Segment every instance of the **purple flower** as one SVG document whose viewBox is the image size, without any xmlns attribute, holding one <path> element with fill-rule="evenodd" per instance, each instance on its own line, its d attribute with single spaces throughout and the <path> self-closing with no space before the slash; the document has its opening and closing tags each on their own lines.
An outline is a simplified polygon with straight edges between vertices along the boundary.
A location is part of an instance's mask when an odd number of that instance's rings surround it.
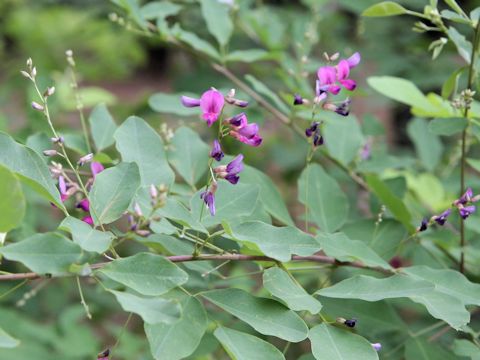
<svg viewBox="0 0 480 360">
<path fill-rule="evenodd" d="M 97 174 L 98 174 L 104 170 L 104 168 L 102 164 L 98 162 L 92 162 L 90 165 L 92 176 L 93 174 L 93 178 L 95 178 Z"/>
<path fill-rule="evenodd" d="M 353 80 L 348 78 L 350 73 L 350 69 L 356 67 L 359 63 L 361 59 L 360 54 L 357 52 L 347 59 L 340 60 L 337 66 L 323 66 L 319 68 L 317 74 L 319 81 L 317 88 L 317 93 L 328 92 L 335 95 L 339 93 L 341 89 L 337 82 L 341 84 L 346 90 L 353 91 L 356 87 L 356 82 Z"/>
<path fill-rule="evenodd" d="M 217 177 L 226 179 L 228 181 L 232 184 L 237 184 L 239 180 L 238 174 L 242 171 L 244 167 L 243 162 L 244 155 L 240 154 L 232 160 L 229 164 L 216 167 L 214 171 L 217 175 Z"/>
<path fill-rule="evenodd" d="M 253 146 L 258 146 L 262 143 L 262 139 L 258 133 L 259 129 L 258 124 L 254 123 L 249 124 L 245 113 L 241 113 L 229 119 L 226 122 L 232 129 L 229 134 L 233 137 L 242 142 L 248 145 Z"/>
<path fill-rule="evenodd" d="M 476 208 L 474 205 L 472 205 L 468 206 L 459 208 L 459 213 L 463 220 L 467 219 L 469 216 L 469 215 L 475 212 Z"/>
<path fill-rule="evenodd" d="M 207 121 L 207 125 L 210 127 L 218 118 L 223 108 L 224 104 L 224 98 L 222 94 L 216 90 L 211 89 L 202 94 L 200 101 L 200 106 L 202 110 L 203 114 L 203 119 Z"/>
<path fill-rule="evenodd" d="M 200 99 L 193 98 L 185 96 L 182 96 L 181 99 L 182 104 L 187 107 L 196 107 L 200 106 L 203 112 L 202 116 L 204 120 L 206 120 L 209 127 L 216 121 L 217 121 L 223 108 L 225 100 L 222 94 L 218 91 L 214 89 L 210 89 L 203 93 Z"/>
<path fill-rule="evenodd" d="M 293 105 L 300 105 L 304 104 L 304 100 L 299 94 L 295 94 L 294 97 Z"/>
<path fill-rule="evenodd" d="M 371 345 L 374 349 L 374 350 L 378 352 L 379 351 L 380 351 L 382 347 L 381 343 L 372 343 Z"/>
<path fill-rule="evenodd" d="M 215 139 L 213 145 L 212 149 L 210 153 L 210 157 L 211 157 L 217 161 L 220 161 L 224 156 L 224 154 L 221 148 L 219 141 Z"/>
<path fill-rule="evenodd" d="M 449 208 L 439 215 L 438 216 L 434 216 L 432 217 L 434 221 L 438 223 L 438 224 L 443 226 L 445 223 L 447 218 L 450 214 L 451 213 L 451 209 Z"/>
<path fill-rule="evenodd" d="M 454 205 L 456 206 L 460 204 L 464 205 L 471 201 L 471 200 L 473 197 L 473 192 L 471 188 L 468 188 L 466 191 L 459 199 L 455 200 Z"/>
<path fill-rule="evenodd" d="M 77 203 L 76 207 L 83 210 L 83 211 L 88 212 L 89 212 L 89 203 L 88 199 L 84 199 Z"/>
<path fill-rule="evenodd" d="M 63 176 L 59 176 L 58 181 L 59 188 L 61 197 L 61 201 L 64 202 L 68 199 L 69 196 L 67 192 L 67 186 L 65 182 L 65 180 Z"/>
<path fill-rule="evenodd" d="M 324 143 L 324 139 L 322 135 L 321 136 L 318 132 L 314 134 L 313 141 L 313 145 L 317 147 L 323 145 Z"/>
<path fill-rule="evenodd" d="M 317 132 L 318 127 L 320 123 L 318 122 L 312 122 L 311 126 L 305 130 L 305 134 L 307 137 L 311 137 L 313 134 Z"/>
<path fill-rule="evenodd" d="M 428 226 L 428 219 L 423 219 L 420 225 L 417 229 L 417 232 L 422 232 L 426 230 L 427 230 Z"/>
<path fill-rule="evenodd" d="M 216 212 L 215 205 L 215 198 L 214 194 L 216 190 L 217 186 L 215 182 L 210 186 L 210 189 L 206 191 L 201 193 L 200 196 L 203 200 L 210 212 L 211 216 L 214 216 Z"/>
</svg>

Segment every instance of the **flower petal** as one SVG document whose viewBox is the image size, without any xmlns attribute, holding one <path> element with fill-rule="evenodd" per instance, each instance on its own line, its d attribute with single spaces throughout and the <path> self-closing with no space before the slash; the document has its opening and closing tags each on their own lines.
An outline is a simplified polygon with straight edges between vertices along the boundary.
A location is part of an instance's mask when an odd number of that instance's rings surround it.
<svg viewBox="0 0 480 360">
<path fill-rule="evenodd" d="M 358 52 L 356 52 L 345 61 L 347 61 L 350 68 L 354 68 L 355 67 L 360 63 L 361 59 L 360 53 Z"/>
<path fill-rule="evenodd" d="M 317 73 L 318 77 L 320 83 L 318 84 L 321 86 L 329 84 L 334 84 L 336 79 L 336 72 L 334 67 L 328 66 L 322 66 L 324 67 L 320 67 Z"/>
<path fill-rule="evenodd" d="M 351 91 L 355 90 L 356 86 L 356 82 L 354 80 L 350 79 L 347 79 L 343 80 L 339 80 L 339 81 L 347 90 Z"/>
<path fill-rule="evenodd" d="M 183 106 L 188 107 L 196 107 L 200 106 L 200 99 L 193 98 L 186 96 L 181 96 L 181 102 Z"/>
<path fill-rule="evenodd" d="M 92 162 L 90 165 L 91 171 L 94 178 L 95 178 L 95 176 L 104 170 L 104 168 L 102 164 L 98 162 Z"/>
<path fill-rule="evenodd" d="M 216 90 L 211 90 L 206 91 L 202 95 L 200 101 L 200 106 L 202 110 L 203 114 L 203 118 L 207 121 L 208 126 L 211 126 L 218 118 L 223 108 L 224 104 L 224 98 L 222 94 Z"/>
<path fill-rule="evenodd" d="M 350 69 L 349 65 L 347 61 L 348 60 L 342 60 L 338 63 L 337 68 L 337 76 L 338 80 L 340 80 L 347 79 L 349 75 Z"/>
<path fill-rule="evenodd" d="M 251 123 L 239 129 L 238 128 L 238 133 L 243 136 L 244 136 L 249 139 L 250 139 L 256 135 L 258 134 L 259 128 L 257 124 L 255 123 Z"/>
</svg>

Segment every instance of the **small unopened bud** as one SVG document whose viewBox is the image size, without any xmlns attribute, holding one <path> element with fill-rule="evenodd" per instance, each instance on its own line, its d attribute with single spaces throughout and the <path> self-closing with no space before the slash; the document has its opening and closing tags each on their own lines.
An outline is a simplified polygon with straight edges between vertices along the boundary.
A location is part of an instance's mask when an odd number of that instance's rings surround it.
<svg viewBox="0 0 480 360">
<path fill-rule="evenodd" d="M 337 60 L 338 59 L 340 54 L 338 53 L 340 52 L 338 52 L 334 53 L 334 54 L 330 56 L 330 60 L 333 61 Z"/>
<path fill-rule="evenodd" d="M 25 71 L 22 70 L 20 71 L 23 77 L 24 76 L 26 78 L 31 79 L 31 77 L 29 73 Z"/>
<path fill-rule="evenodd" d="M 330 61 L 330 58 L 327 52 L 325 52 L 324 51 L 323 56 L 326 61 Z"/>
<path fill-rule="evenodd" d="M 69 50 L 66 50 L 65 55 L 68 57 L 72 57 L 73 55 L 73 51 L 71 49 L 67 49 Z"/>
<path fill-rule="evenodd" d="M 135 203 L 134 206 L 134 210 L 135 214 L 139 217 L 142 217 L 143 215 L 143 213 L 138 203 Z"/>
<path fill-rule="evenodd" d="M 475 196 L 471 198 L 471 202 L 476 202 L 480 200 L 480 193 L 479 195 L 475 195 Z"/>
<path fill-rule="evenodd" d="M 158 196 L 158 191 L 155 185 L 152 184 L 150 187 L 150 195 L 152 199 L 156 199 Z"/>
<path fill-rule="evenodd" d="M 231 98 L 235 97 L 236 91 L 235 89 L 230 89 L 227 94 L 227 97 Z"/>
<path fill-rule="evenodd" d="M 374 349 L 374 350 L 378 352 L 379 351 L 380 351 L 382 347 L 381 343 L 372 343 L 371 345 Z"/>
<path fill-rule="evenodd" d="M 82 157 L 78 160 L 77 164 L 81 166 L 88 162 L 92 161 L 93 157 L 93 154 L 91 153 L 88 154 Z"/>
<path fill-rule="evenodd" d="M 63 136 L 58 136 L 60 137 L 54 137 L 50 138 L 51 142 L 55 144 L 62 144 L 64 143 L 64 139 Z"/>
<path fill-rule="evenodd" d="M 118 20 L 118 16 L 117 13 L 111 12 L 113 13 L 109 13 L 108 18 L 109 16 L 110 21 L 115 22 Z"/>
<path fill-rule="evenodd" d="M 45 107 L 40 104 L 34 101 L 32 101 L 31 105 L 33 109 L 39 111 L 43 111 Z"/>
<path fill-rule="evenodd" d="M 33 65 L 33 62 L 31 58 L 28 58 L 26 62 L 26 65 L 29 70 L 31 70 Z"/>
<path fill-rule="evenodd" d="M 44 97 L 48 97 L 53 95 L 55 92 L 55 87 L 51 86 L 53 87 L 47 87 L 47 88 L 44 93 Z"/>
<path fill-rule="evenodd" d="M 137 230 L 136 233 L 137 234 L 143 237 L 146 237 L 150 235 L 152 233 L 148 230 Z"/>
<path fill-rule="evenodd" d="M 35 78 L 37 74 L 37 72 L 36 67 L 33 67 L 31 71 L 31 74 L 30 74 L 32 78 Z"/>
<path fill-rule="evenodd" d="M 44 150 L 43 153 L 44 156 L 54 156 L 58 154 L 58 152 L 57 151 L 53 149 L 48 149 L 50 150 Z"/>
</svg>

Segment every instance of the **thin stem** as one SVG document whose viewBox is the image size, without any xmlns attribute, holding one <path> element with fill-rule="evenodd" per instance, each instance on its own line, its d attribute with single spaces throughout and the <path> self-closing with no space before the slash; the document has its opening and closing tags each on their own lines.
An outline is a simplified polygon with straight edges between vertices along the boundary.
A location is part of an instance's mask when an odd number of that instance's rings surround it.
<svg viewBox="0 0 480 360">
<path fill-rule="evenodd" d="M 89 310 L 88 304 L 86 302 L 83 293 L 81 285 L 79 276 L 76 276 L 77 285 L 81 301 L 81 303 L 84 308 L 86 315 L 88 319 L 92 319 L 92 316 Z"/>
<path fill-rule="evenodd" d="M 111 349 L 110 350 L 110 359 L 113 359 L 113 352 L 119 344 L 120 341 L 132 317 L 133 313 L 130 312 L 123 326 L 115 343 Z"/>
<path fill-rule="evenodd" d="M 0 295 L 0 299 L 4 298 L 5 297 L 18 289 L 24 285 L 30 280 L 28 279 L 26 279 L 21 282 L 13 287 L 2 294 Z"/>
<path fill-rule="evenodd" d="M 480 21 L 479 21 L 475 30 L 474 37 L 472 44 L 472 49 L 470 62 L 468 74 L 468 78 L 467 89 L 471 90 L 473 86 L 474 77 L 475 69 L 474 65 L 479 43 L 480 33 Z M 465 191 L 465 181 L 466 153 L 467 132 L 468 126 L 462 132 L 461 152 L 460 169 L 461 167 L 460 182 L 460 197 Z M 460 219 L 460 246 L 461 250 L 459 271 L 464 274 L 465 268 L 465 228 L 463 219 Z M 465 106 L 464 114 L 464 118 L 468 121 L 469 117 L 469 112 L 471 105 L 469 104 Z"/>
</svg>

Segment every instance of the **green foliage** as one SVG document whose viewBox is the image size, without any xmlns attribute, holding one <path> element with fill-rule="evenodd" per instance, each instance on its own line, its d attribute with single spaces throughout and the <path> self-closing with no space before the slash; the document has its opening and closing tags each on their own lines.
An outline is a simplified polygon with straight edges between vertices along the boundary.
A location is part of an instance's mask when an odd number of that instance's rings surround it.
<svg viewBox="0 0 480 360">
<path fill-rule="evenodd" d="M 399 4 L 391 1 L 386 1 L 374 5 L 370 7 L 363 11 L 362 16 L 373 17 L 380 17 L 389 16 L 402 15 L 407 13 L 407 10 Z"/>
<path fill-rule="evenodd" d="M 19 179 L 13 173 L 3 166 L 0 166 L 0 183 L 3 185 L 0 189 L 0 213 L 2 213 L 0 220 L 0 232 L 5 233 L 20 225 L 25 214 L 25 199 Z"/>
<path fill-rule="evenodd" d="M 92 111 L 89 117 L 89 122 L 93 139 L 97 150 L 100 151 L 114 144 L 113 134 L 117 128 L 115 123 L 105 104 L 98 104 Z"/>
</svg>

